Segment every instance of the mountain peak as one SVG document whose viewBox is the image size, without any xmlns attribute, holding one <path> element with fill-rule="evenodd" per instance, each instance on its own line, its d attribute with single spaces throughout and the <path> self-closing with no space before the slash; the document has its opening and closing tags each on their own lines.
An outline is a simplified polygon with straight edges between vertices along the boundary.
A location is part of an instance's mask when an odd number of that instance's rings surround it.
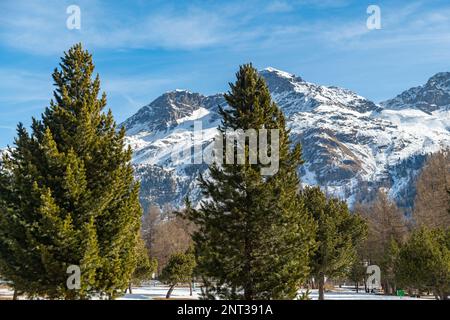
<svg viewBox="0 0 450 320">
<path fill-rule="evenodd" d="M 119 127 L 125 127 L 128 134 L 136 134 L 142 132 L 154 132 L 166 130 L 177 124 L 180 120 L 202 111 L 216 108 L 224 102 L 223 94 L 218 94 L 210 96 L 205 96 L 201 94 L 182 89 L 171 90 L 166 92 L 147 105 L 138 110 L 134 115 L 122 123 Z"/>
<path fill-rule="evenodd" d="M 181 93 L 192 94 L 192 92 L 186 89 L 181 89 L 177 88 L 177 89 L 166 92 L 168 93 L 172 92 L 175 93 Z"/>
<path fill-rule="evenodd" d="M 397 110 L 402 109 L 417 109 L 429 114 L 434 111 L 448 109 L 450 106 L 450 72 L 440 72 L 429 78 L 425 85 L 411 88 L 403 92 L 394 98 L 383 102 L 381 104 L 384 108 Z"/>
<path fill-rule="evenodd" d="M 193 96 L 198 96 L 202 95 L 200 93 L 192 92 L 188 90 L 184 89 L 174 89 L 176 90 L 171 90 L 167 91 L 160 96 L 159 98 L 164 97 L 176 97 Z"/>
<path fill-rule="evenodd" d="M 289 116 L 293 113 L 300 111 L 309 111 L 317 107 L 325 105 L 348 109 L 362 113 L 379 109 L 374 103 L 360 96 L 349 90 L 332 86 L 329 87 L 307 82 L 293 74 L 270 67 L 260 70 L 260 75 L 264 78 L 272 95 L 277 97 L 279 101 L 284 107 L 283 111 Z"/>
<path fill-rule="evenodd" d="M 450 91 L 450 72 L 440 72 L 431 77 L 427 82 L 426 87 L 433 87 L 437 89 L 443 90 Z"/>
<path fill-rule="evenodd" d="M 303 81 L 300 77 L 296 77 L 295 75 L 282 70 L 277 69 L 269 66 L 260 71 L 260 74 L 265 75 L 271 74 L 276 76 L 280 78 L 283 78 L 289 80 L 300 81 L 298 82 Z"/>
</svg>

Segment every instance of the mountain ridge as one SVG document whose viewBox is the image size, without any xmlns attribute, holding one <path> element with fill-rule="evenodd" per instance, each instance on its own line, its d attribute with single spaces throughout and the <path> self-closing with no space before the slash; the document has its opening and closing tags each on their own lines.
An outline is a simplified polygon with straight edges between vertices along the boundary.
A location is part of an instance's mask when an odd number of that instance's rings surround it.
<svg viewBox="0 0 450 320">
<path fill-rule="evenodd" d="M 260 71 L 260 75 L 265 79 L 274 100 L 284 112 L 291 131 L 291 140 L 303 144 L 305 164 L 299 171 L 303 183 L 320 185 L 331 193 L 345 199 L 351 204 L 358 201 L 369 200 L 374 191 L 381 186 L 390 188 L 392 198 L 399 200 L 406 194 L 408 199 L 399 203 L 410 208 L 414 191 L 409 188 L 418 173 L 424 154 L 434 152 L 450 145 L 450 113 L 447 107 L 450 102 L 450 95 L 446 103 L 447 73 L 440 73 L 430 78 L 426 84 L 415 89 L 415 100 L 409 100 L 409 104 L 401 107 L 400 100 L 377 104 L 350 90 L 332 86 L 323 86 L 308 82 L 301 77 L 269 67 Z M 215 136 L 220 121 L 218 106 L 226 106 L 225 100 L 221 94 L 208 96 L 183 90 L 167 92 L 142 108 L 122 124 L 127 130 L 126 142 L 135 150 L 133 161 L 137 177 L 142 179 L 141 200 L 147 206 L 151 204 L 162 205 L 169 203 L 179 207 L 188 194 L 195 204 L 202 198 L 195 179 L 200 173 L 207 174 L 207 165 L 190 164 L 187 157 L 176 160 L 171 158 L 172 151 L 190 150 L 196 142 L 206 149 Z M 194 142 L 193 128 L 195 121 L 201 122 L 203 136 L 201 141 Z M 439 101 L 439 107 L 427 109 L 423 103 L 416 105 L 416 101 Z M 411 166 L 406 169 L 401 166 Z"/>
<path fill-rule="evenodd" d="M 441 109 L 450 109 L 450 72 L 439 72 L 429 78 L 426 84 L 408 89 L 398 95 L 392 99 L 387 100 L 380 103 L 383 106 L 389 109 L 417 109 L 429 114 L 430 114 L 434 111 Z"/>
</svg>

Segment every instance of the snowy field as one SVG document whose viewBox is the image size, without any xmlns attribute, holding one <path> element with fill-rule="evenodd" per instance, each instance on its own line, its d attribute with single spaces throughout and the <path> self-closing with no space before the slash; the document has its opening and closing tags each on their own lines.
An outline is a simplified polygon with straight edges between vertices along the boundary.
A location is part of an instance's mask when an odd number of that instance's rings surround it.
<svg viewBox="0 0 450 320">
<path fill-rule="evenodd" d="M 369 294 L 362 292 L 356 293 L 354 289 L 348 288 L 336 288 L 332 291 L 325 293 L 325 299 L 328 300 L 418 300 L 418 298 L 379 295 L 373 294 Z M 155 282 L 145 286 L 132 288 L 132 293 L 119 298 L 118 300 L 164 300 L 169 287 Z M 189 287 L 176 287 L 173 292 L 170 299 L 174 299 L 188 300 L 197 299 L 201 292 L 199 288 L 194 288 L 192 297 L 190 294 Z M 0 300 L 7 300 L 12 299 L 13 292 L 5 287 L 0 287 Z M 318 290 L 310 290 L 310 297 L 313 301 L 318 299 Z M 426 299 L 434 299 L 431 297 L 422 297 Z"/>
<path fill-rule="evenodd" d="M 375 294 L 369 294 L 362 292 L 356 293 L 356 291 L 349 288 L 335 288 L 333 291 L 325 293 L 325 299 L 328 300 L 418 300 L 417 298 L 379 295 Z M 133 289 L 133 294 L 128 294 L 123 297 L 119 298 L 119 300 L 141 300 L 164 299 L 168 289 L 168 286 L 159 285 L 155 286 L 146 286 Z M 192 296 L 189 295 L 189 288 L 178 287 L 180 288 L 174 289 L 170 299 L 197 299 L 200 294 L 200 289 L 194 291 Z M 310 290 L 310 297 L 313 301 L 318 299 L 318 290 Z"/>
</svg>

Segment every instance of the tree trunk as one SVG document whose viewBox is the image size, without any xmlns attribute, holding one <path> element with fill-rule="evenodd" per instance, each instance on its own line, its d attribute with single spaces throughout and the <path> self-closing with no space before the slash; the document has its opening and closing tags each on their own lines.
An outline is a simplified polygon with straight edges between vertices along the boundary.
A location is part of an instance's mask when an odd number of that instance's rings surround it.
<svg viewBox="0 0 450 320">
<path fill-rule="evenodd" d="M 312 277 L 309 281 L 309 287 L 312 289 L 316 289 L 315 286 L 314 280 Z"/>
<path fill-rule="evenodd" d="M 173 291 L 175 286 L 176 286 L 176 284 L 172 284 L 174 285 L 171 285 L 166 295 L 166 299 L 169 299 Z"/>
<path fill-rule="evenodd" d="M 440 297 L 440 296 L 437 290 L 433 290 L 433 295 L 434 295 L 436 300 L 441 300 Z"/>
<path fill-rule="evenodd" d="M 190 296 L 193 296 L 192 283 L 192 282 L 189 283 L 190 291 Z"/>
<path fill-rule="evenodd" d="M 244 298 L 246 300 L 254 300 L 254 294 L 252 276 L 250 276 L 252 274 L 251 262 L 252 260 L 252 251 L 251 241 L 247 238 L 247 232 L 244 241 L 244 253 L 245 257 L 244 266 L 245 273 L 249 276 L 245 281 L 244 286 L 243 284 Z"/>
<path fill-rule="evenodd" d="M 395 294 L 395 291 L 393 286 L 389 280 L 386 280 L 384 283 L 384 285 L 382 287 L 384 291 L 384 294 L 387 295 Z"/>
<path fill-rule="evenodd" d="M 448 300 L 448 294 L 444 291 L 446 290 L 437 290 L 436 294 L 438 298 L 437 300 Z"/>
<path fill-rule="evenodd" d="M 319 296 L 318 300 L 324 300 L 324 284 L 325 280 L 324 279 L 324 275 L 322 274 L 321 273 L 318 277 L 318 282 Z"/>
<path fill-rule="evenodd" d="M 356 293 L 359 293 L 359 282 L 356 282 L 355 289 L 356 287 Z"/>
<path fill-rule="evenodd" d="M 130 282 L 128 289 L 130 294 L 132 294 L 132 286 Z"/>
<path fill-rule="evenodd" d="M 244 299 L 247 300 L 252 300 L 254 299 L 253 295 L 253 291 L 251 287 L 252 286 L 246 286 L 246 288 L 244 288 Z"/>
<path fill-rule="evenodd" d="M 17 300 L 18 294 L 17 290 L 15 289 L 14 288 L 13 299 L 13 300 Z"/>
</svg>

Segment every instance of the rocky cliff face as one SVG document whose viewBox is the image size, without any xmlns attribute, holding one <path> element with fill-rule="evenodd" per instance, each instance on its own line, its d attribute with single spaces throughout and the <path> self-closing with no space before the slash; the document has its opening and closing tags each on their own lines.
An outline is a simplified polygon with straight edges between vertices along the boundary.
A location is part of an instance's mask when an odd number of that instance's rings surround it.
<svg viewBox="0 0 450 320">
<path fill-rule="evenodd" d="M 379 186 L 389 187 L 392 197 L 405 207 L 411 206 L 414 193 L 413 182 L 424 161 L 424 155 L 450 146 L 450 73 L 440 73 L 432 77 L 424 86 L 410 89 L 395 98 L 378 105 L 346 89 L 316 85 L 283 71 L 267 68 L 259 73 L 266 79 L 273 98 L 285 113 L 293 142 L 302 142 L 305 165 L 299 169 L 303 183 L 320 185 L 329 192 L 347 200 L 351 204 L 356 201 L 368 200 Z M 195 181 L 200 173 L 207 173 L 207 164 L 194 164 L 192 150 L 195 145 L 206 148 L 215 136 L 220 120 L 217 110 L 219 105 L 226 106 L 222 94 L 209 96 L 177 90 L 162 95 L 123 123 L 127 131 L 127 142 L 134 150 L 133 162 L 136 168 L 136 175 L 142 182 L 141 198 L 144 206 L 170 204 L 180 207 L 186 194 L 196 203 L 202 198 Z M 202 137 L 194 136 L 194 126 L 198 127 L 200 122 L 202 130 Z"/>
</svg>

